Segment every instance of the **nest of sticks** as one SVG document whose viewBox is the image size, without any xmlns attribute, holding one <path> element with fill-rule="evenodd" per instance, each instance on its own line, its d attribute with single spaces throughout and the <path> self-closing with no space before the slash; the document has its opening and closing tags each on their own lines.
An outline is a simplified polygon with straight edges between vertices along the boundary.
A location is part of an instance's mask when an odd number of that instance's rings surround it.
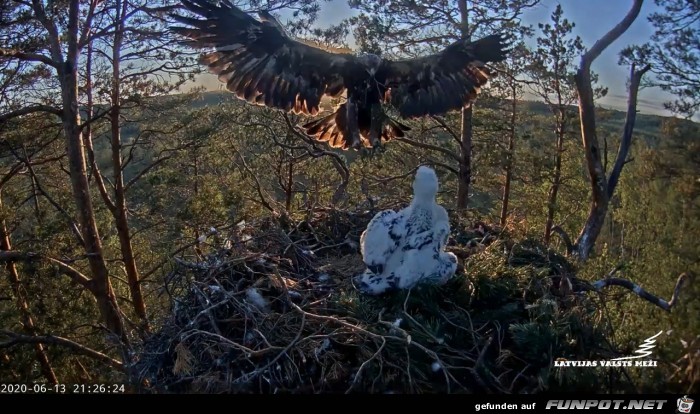
<svg viewBox="0 0 700 414">
<path fill-rule="evenodd" d="M 448 250 L 457 254 L 461 262 L 456 277 L 442 287 L 427 286 L 376 297 L 361 296 L 352 286 L 351 277 L 365 270 L 359 251 L 359 236 L 373 215 L 369 212 L 357 213 L 322 209 L 300 223 L 289 219 L 267 219 L 237 227 L 229 234 L 219 236 L 209 254 L 196 260 L 177 259 L 165 284 L 171 299 L 171 313 L 158 330 L 143 342 L 132 372 L 143 391 L 161 393 L 413 393 L 536 392 L 550 387 L 550 364 L 556 353 L 569 357 L 583 344 L 571 338 L 594 338 L 593 328 L 579 322 L 591 309 L 582 297 L 577 304 L 561 304 L 554 288 L 556 278 L 573 270 L 563 258 L 540 248 L 515 243 L 499 230 L 480 223 L 463 226 L 455 223 Z"/>
</svg>

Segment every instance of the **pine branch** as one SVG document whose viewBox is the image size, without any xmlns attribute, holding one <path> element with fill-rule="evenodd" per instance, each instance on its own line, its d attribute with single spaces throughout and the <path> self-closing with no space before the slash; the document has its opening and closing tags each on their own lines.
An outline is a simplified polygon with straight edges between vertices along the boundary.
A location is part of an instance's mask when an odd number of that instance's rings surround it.
<svg viewBox="0 0 700 414">
<path fill-rule="evenodd" d="M 0 262 L 27 261 L 43 260 L 49 263 L 57 266 L 62 273 L 70 277 L 74 281 L 92 292 L 94 289 L 93 281 L 76 269 L 58 259 L 32 252 L 26 252 L 14 250 L 10 250 L 6 251 L 0 251 Z"/>
<path fill-rule="evenodd" d="M 60 67 L 58 63 L 49 57 L 38 53 L 24 52 L 17 50 L 5 48 L 0 48 L 0 57 L 4 57 L 13 58 L 24 61 L 37 62 L 43 63 L 52 67 L 56 68 Z"/>
<path fill-rule="evenodd" d="M 397 141 L 406 143 L 412 146 L 433 151 L 439 152 L 446 155 L 456 161 L 459 161 L 459 156 L 452 151 L 447 148 L 418 141 L 405 137 L 401 138 L 396 138 Z"/>
<path fill-rule="evenodd" d="M 43 195 L 56 210 L 64 216 L 69 227 L 75 236 L 77 241 L 81 246 L 85 247 L 85 242 L 79 227 L 73 218 L 64 208 L 59 205 L 43 187 L 40 183 L 39 177 L 36 175 L 32 165 L 36 165 L 38 164 L 29 161 L 26 157 L 22 156 L 16 151 L 10 147 L 10 152 L 14 155 L 16 159 L 26 166 L 29 173 L 35 184 L 37 191 Z M 62 155 L 59 159 L 63 157 Z"/>
<path fill-rule="evenodd" d="M 53 106 L 47 105 L 34 105 L 26 107 L 17 110 L 8 112 L 0 115 L 0 124 L 1 124 L 13 118 L 33 113 L 42 112 L 46 112 L 62 117 L 64 112 L 58 108 Z"/>
<path fill-rule="evenodd" d="M 95 359 L 120 370 L 124 368 L 123 364 L 119 361 L 110 357 L 107 355 L 66 338 L 52 335 L 40 336 L 33 336 L 20 334 L 4 329 L 0 329 L 0 338 L 7 338 L 5 339 L 0 339 L 0 348 L 8 347 L 19 344 L 35 344 L 37 343 L 62 346 L 68 348 L 76 353 Z"/>
</svg>

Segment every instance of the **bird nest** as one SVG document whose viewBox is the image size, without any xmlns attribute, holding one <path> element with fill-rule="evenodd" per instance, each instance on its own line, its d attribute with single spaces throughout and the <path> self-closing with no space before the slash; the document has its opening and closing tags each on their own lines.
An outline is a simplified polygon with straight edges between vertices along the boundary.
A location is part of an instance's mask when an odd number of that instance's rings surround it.
<svg viewBox="0 0 700 414">
<path fill-rule="evenodd" d="M 580 358 L 583 342 L 595 341 L 596 331 L 586 320 L 592 308 L 585 298 L 561 298 L 556 295 L 554 279 L 573 270 L 564 259 L 539 246 L 516 244 L 498 231 L 482 224 L 467 226 L 454 225 L 449 247 L 461 260 L 456 277 L 442 287 L 426 286 L 375 297 L 362 296 L 352 287 L 351 278 L 365 269 L 358 251 L 359 235 L 373 215 L 326 210 L 302 222 L 271 219 L 236 228 L 211 254 L 196 261 L 177 260 L 166 284 L 172 303 L 172 311 L 160 330 L 144 341 L 132 373 L 147 392 L 246 393 L 275 393 L 368 392 L 393 393 L 478 392 L 535 392 L 568 380 L 551 376 L 552 359 L 560 356 Z"/>
</svg>

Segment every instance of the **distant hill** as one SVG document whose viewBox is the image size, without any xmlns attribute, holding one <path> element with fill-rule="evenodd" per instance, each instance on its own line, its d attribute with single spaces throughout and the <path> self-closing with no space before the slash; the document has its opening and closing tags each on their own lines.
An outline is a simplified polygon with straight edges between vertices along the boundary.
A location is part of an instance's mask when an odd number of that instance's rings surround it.
<svg viewBox="0 0 700 414">
<path fill-rule="evenodd" d="M 635 130 L 636 138 L 643 141 L 648 145 L 656 145 L 663 119 L 668 117 L 663 116 L 638 113 L 635 126 Z M 622 131 L 626 116 L 625 112 L 618 110 L 597 107 L 596 110 L 598 126 L 607 131 Z M 545 115 L 549 114 L 549 110 L 546 104 L 542 102 L 529 100 L 521 102 L 527 111 L 539 115 Z M 571 110 L 577 110 L 573 105 Z"/>
<path fill-rule="evenodd" d="M 636 138 L 651 146 L 656 146 L 663 120 L 670 117 L 655 115 L 638 113 L 635 128 Z M 602 129 L 610 132 L 615 131 L 621 131 L 624 125 L 626 114 L 622 111 L 597 107 L 598 124 Z M 226 91 L 210 91 L 202 93 L 191 105 L 194 108 L 200 108 L 211 105 L 215 105 L 223 103 L 242 103 L 242 101 L 235 97 L 233 94 Z M 536 115 L 548 115 L 550 111 L 546 104 L 538 101 L 525 100 L 521 102 L 526 112 L 531 112 Z M 326 101 L 327 109 L 330 109 L 330 102 Z M 693 122 L 688 120 L 682 122 Z M 575 111 L 575 106 L 571 108 Z"/>
</svg>

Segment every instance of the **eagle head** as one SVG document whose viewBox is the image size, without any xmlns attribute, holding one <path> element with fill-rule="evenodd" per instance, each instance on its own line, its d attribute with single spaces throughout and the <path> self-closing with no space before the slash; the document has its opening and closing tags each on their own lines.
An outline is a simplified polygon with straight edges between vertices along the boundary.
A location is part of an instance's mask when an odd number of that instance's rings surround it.
<svg viewBox="0 0 700 414">
<path fill-rule="evenodd" d="M 360 63 L 364 65 L 368 73 L 372 76 L 374 76 L 383 60 L 377 55 L 369 53 L 366 53 L 358 55 L 358 59 Z"/>
<path fill-rule="evenodd" d="M 438 183 L 438 179 L 433 169 L 426 166 L 421 166 L 417 171 L 413 185 L 414 194 L 416 198 L 423 200 L 433 200 L 437 193 L 439 184 Z"/>
</svg>

